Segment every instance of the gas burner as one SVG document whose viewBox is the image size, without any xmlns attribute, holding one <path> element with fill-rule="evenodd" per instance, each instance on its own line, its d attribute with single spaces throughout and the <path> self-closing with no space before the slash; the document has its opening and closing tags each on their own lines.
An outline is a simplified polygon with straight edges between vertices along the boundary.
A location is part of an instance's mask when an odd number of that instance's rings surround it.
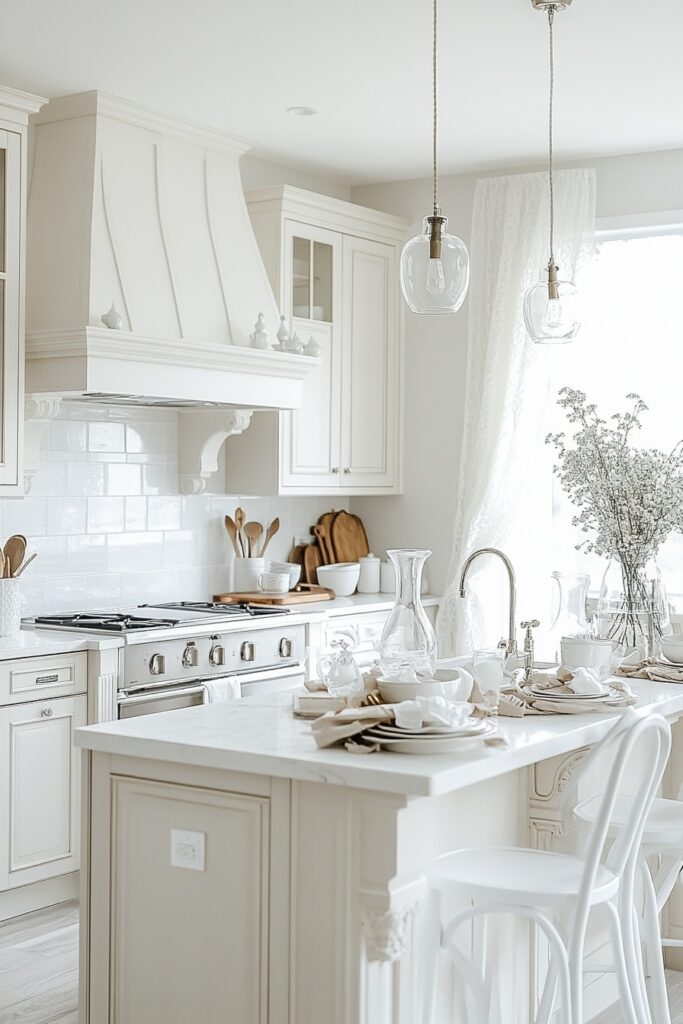
<svg viewBox="0 0 683 1024">
<path fill-rule="evenodd" d="M 280 615 L 289 613 L 290 609 L 277 606 L 269 606 L 242 602 L 231 604 L 216 602 L 186 601 L 178 601 L 152 605 L 146 604 L 137 607 L 142 608 L 149 608 L 175 610 L 188 612 L 207 613 L 225 616 L 239 616 L 244 617 L 245 613 L 252 616 Z"/>
<path fill-rule="evenodd" d="M 81 629 L 93 632 L 98 631 L 125 633 L 138 630 L 175 627 L 179 620 L 175 619 L 146 618 L 139 616 L 120 613 L 76 613 L 72 614 L 41 616 L 35 618 L 36 625 L 67 629 Z"/>
</svg>

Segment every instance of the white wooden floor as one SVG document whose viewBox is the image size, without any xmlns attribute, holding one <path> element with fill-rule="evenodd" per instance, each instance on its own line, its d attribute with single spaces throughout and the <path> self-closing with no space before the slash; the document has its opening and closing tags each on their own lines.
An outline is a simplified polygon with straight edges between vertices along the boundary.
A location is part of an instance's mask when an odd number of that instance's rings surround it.
<svg viewBox="0 0 683 1024">
<path fill-rule="evenodd" d="M 78 905 L 72 902 L 27 915 L 0 925 L 0 1024 L 78 1024 L 77 1004 L 78 994 Z M 683 973 L 667 971 L 672 1024 L 683 1024 Z M 590 1024 L 623 1024 L 623 1017 L 617 1009 L 612 1009 L 595 1018 Z"/>
<path fill-rule="evenodd" d="M 0 1024 L 78 1024 L 78 905 L 72 902 L 20 917 L 0 925 Z"/>
</svg>

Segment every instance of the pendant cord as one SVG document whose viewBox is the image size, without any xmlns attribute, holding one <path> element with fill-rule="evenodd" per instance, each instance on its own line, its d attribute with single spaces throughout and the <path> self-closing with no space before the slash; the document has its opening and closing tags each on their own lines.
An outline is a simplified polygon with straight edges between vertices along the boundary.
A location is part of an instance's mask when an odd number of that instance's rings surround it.
<svg viewBox="0 0 683 1024">
<path fill-rule="evenodd" d="M 550 266 L 555 266 L 554 243 L 554 151 L 553 147 L 554 121 L 554 96 L 555 74 L 554 45 L 554 6 L 549 6 L 548 11 L 549 43 L 549 97 L 548 120 L 548 152 L 549 160 L 548 171 L 550 206 L 549 241 Z"/>
<path fill-rule="evenodd" d="M 439 215 L 438 188 L 438 170 L 437 147 L 438 112 L 437 79 L 437 41 L 438 19 L 438 0 L 433 0 L 433 43 L 432 48 L 433 82 L 433 206 L 434 216 Z"/>
</svg>

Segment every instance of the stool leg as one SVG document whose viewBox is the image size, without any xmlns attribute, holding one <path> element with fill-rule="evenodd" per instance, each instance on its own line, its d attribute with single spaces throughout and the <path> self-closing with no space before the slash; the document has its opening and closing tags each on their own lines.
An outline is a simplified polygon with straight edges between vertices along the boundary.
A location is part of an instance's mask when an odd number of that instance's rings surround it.
<svg viewBox="0 0 683 1024">
<path fill-rule="evenodd" d="M 438 890 L 430 888 L 426 903 L 426 913 L 425 932 L 422 945 L 423 1024 L 434 1024 L 436 1017 L 437 988 L 438 982 L 439 955 L 441 946 L 441 894 Z"/>
<path fill-rule="evenodd" d="M 654 1024 L 671 1024 L 663 962 L 659 921 L 657 910 L 657 899 L 651 874 L 647 866 L 643 864 L 644 907 L 643 920 L 643 929 L 646 951 L 648 969 L 651 981 L 651 993 Z"/>
<path fill-rule="evenodd" d="M 622 921 L 615 905 L 608 901 L 605 905 L 607 913 L 614 958 L 621 1007 L 624 1019 L 624 1024 L 643 1024 L 636 1012 L 631 986 L 631 978 L 635 975 L 635 971 L 628 972 L 626 958 L 633 956 L 633 950 L 629 943 L 625 945 L 622 930 Z M 637 969 L 637 965 L 632 966 Z"/>
</svg>

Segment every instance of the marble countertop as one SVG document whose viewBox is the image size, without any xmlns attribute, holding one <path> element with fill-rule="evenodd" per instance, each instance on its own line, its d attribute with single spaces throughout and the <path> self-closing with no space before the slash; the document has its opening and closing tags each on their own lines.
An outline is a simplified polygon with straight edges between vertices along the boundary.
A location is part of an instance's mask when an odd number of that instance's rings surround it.
<svg viewBox="0 0 683 1024">
<path fill-rule="evenodd" d="M 310 731 L 310 722 L 292 718 L 290 694 L 249 697 L 237 702 L 196 707 L 77 729 L 74 742 L 82 748 L 114 754 L 344 786 L 418 796 L 433 796 L 455 791 L 599 741 L 615 720 L 614 714 L 598 714 L 531 716 L 521 719 L 500 719 L 499 726 L 508 746 L 470 746 L 460 754 L 405 755 L 385 752 L 367 755 L 351 754 L 340 748 L 317 750 Z M 640 708 L 675 717 L 683 714 L 683 685 L 642 681 L 631 681 L 641 698 Z"/>
<path fill-rule="evenodd" d="M 63 653 L 111 648 L 122 647 L 122 638 L 115 636 L 98 636 L 86 637 L 79 633 L 54 630 L 41 631 L 23 627 L 17 637 L 0 636 L 0 661 L 34 657 L 48 656 Z"/>
</svg>

